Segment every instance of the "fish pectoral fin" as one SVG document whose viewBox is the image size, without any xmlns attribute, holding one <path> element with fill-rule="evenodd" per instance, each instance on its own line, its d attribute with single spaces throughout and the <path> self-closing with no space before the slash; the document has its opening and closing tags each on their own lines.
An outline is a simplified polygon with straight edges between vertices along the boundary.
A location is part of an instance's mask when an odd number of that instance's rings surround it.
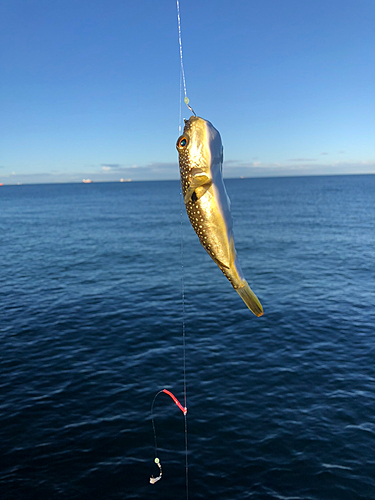
<svg viewBox="0 0 375 500">
<path fill-rule="evenodd" d="M 210 186 L 212 182 L 210 178 L 205 174 L 203 172 L 199 172 L 194 175 L 192 180 L 185 194 L 184 199 L 185 204 L 188 203 L 195 193 L 195 200 L 192 201 L 197 201 L 207 190 Z M 204 189 L 197 189 L 202 188 Z"/>
<path fill-rule="evenodd" d="M 187 204 L 191 199 L 194 194 L 195 190 L 196 189 L 191 186 L 189 186 L 184 197 L 184 203 Z"/>
<path fill-rule="evenodd" d="M 209 189 L 211 185 L 211 183 L 207 184 L 206 184 L 197 188 L 196 189 L 192 196 L 192 201 L 196 201 L 200 199 Z"/>
</svg>

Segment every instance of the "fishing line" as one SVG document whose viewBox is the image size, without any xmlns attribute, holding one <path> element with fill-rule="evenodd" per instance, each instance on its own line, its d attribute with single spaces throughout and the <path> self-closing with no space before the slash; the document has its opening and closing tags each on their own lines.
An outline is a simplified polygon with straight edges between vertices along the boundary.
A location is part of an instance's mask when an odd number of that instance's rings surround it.
<svg viewBox="0 0 375 500">
<path fill-rule="evenodd" d="M 182 309 L 182 331 L 183 353 L 183 374 L 184 396 L 184 403 L 185 407 L 183 411 L 184 415 L 184 423 L 185 445 L 185 472 L 186 492 L 186 496 L 187 500 L 188 500 L 188 443 L 187 420 L 187 393 L 186 370 L 186 339 L 185 316 L 185 298 L 184 275 L 184 258 L 183 221 L 183 199 L 182 186 L 180 189 L 180 227 L 181 255 L 181 287 Z"/>
<path fill-rule="evenodd" d="M 183 353 L 183 374 L 184 396 L 184 407 L 183 411 L 184 417 L 185 453 L 185 472 L 186 494 L 186 499 L 188 500 L 188 442 L 187 419 L 187 393 L 186 370 L 186 340 L 185 317 L 185 302 L 184 279 L 184 260 L 183 221 L 183 200 L 182 185 L 180 188 L 180 226 L 181 256 L 181 284 L 182 306 L 182 331 Z M 184 102 L 192 113 L 197 116 L 189 104 L 189 98 L 187 97 L 185 73 L 184 70 L 182 44 L 181 25 L 179 0 L 176 0 L 177 10 L 178 31 L 180 62 L 181 69 L 180 72 L 180 110 L 179 131 L 179 135 L 181 135 L 181 129 L 182 125 L 181 120 L 182 96 L 182 83 L 184 90 Z"/>
<path fill-rule="evenodd" d="M 161 480 L 163 474 L 161 462 L 158 456 L 158 447 L 157 443 L 155 422 L 154 415 L 154 407 L 156 399 L 162 392 L 169 395 L 177 406 L 182 412 L 184 416 L 185 452 L 185 471 L 186 493 L 186 499 L 188 500 L 188 444 L 187 421 L 187 393 L 186 370 L 186 340 L 185 317 L 185 303 L 184 280 L 183 253 L 183 232 L 182 228 L 183 214 L 183 197 L 181 188 L 180 193 L 181 231 L 181 276 L 182 298 L 182 332 L 183 354 L 183 381 L 184 407 L 178 400 L 173 393 L 166 389 L 162 389 L 155 395 L 151 405 L 151 415 L 155 446 L 155 457 L 154 462 L 157 466 L 159 470 L 159 474 L 157 477 L 151 476 L 149 481 L 151 485 Z M 185 73 L 184 71 L 182 45 L 181 26 L 179 0 L 176 0 L 177 6 L 178 36 L 179 42 L 180 64 L 180 95 L 179 118 L 179 135 L 181 135 L 182 121 L 182 87 L 184 92 L 184 102 L 192 113 L 196 116 L 194 111 L 189 104 L 189 98 L 187 97 Z"/>
<path fill-rule="evenodd" d="M 181 75 L 183 84 L 184 92 L 184 102 L 192 113 L 196 116 L 195 112 L 194 111 L 189 104 L 189 98 L 187 97 L 186 84 L 185 74 L 183 60 L 182 39 L 181 30 L 180 11 L 179 4 L 179 0 L 176 0 L 177 6 L 177 13 L 178 29 L 179 49 L 180 55 Z M 181 107 L 181 84 L 180 86 L 180 109 Z M 179 132 L 181 132 L 181 121 L 180 124 L 180 128 Z"/>
</svg>

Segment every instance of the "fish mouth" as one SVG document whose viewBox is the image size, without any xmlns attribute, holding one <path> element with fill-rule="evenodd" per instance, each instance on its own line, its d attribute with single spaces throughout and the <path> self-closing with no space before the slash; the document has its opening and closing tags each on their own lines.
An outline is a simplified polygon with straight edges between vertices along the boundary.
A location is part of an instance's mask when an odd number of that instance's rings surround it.
<svg viewBox="0 0 375 500">
<path fill-rule="evenodd" d="M 193 115 L 188 119 L 184 119 L 185 124 L 187 124 L 191 121 L 197 119 L 199 119 L 199 117 Z"/>
</svg>

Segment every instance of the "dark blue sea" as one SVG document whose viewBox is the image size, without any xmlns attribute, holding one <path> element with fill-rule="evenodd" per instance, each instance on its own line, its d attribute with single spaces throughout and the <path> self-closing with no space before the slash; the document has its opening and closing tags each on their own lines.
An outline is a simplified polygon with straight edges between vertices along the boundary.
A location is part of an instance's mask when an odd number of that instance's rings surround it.
<svg viewBox="0 0 375 500">
<path fill-rule="evenodd" d="M 186 499 L 184 416 L 168 395 L 160 394 L 155 401 L 154 416 L 163 477 L 156 485 L 149 485 L 149 476 L 157 475 L 150 407 L 155 394 L 165 387 L 183 402 L 183 327 L 186 333 L 187 428 L 188 450 L 188 495 L 190 499 L 317 500 L 374 500 L 375 490 L 375 175 L 249 179 L 225 181 L 232 203 L 236 246 L 244 275 L 264 306 L 264 316 L 256 319 L 200 245 L 182 207 L 178 181 L 86 184 L 4 186 L 0 188 L 0 492 L 1 500 L 46 499 Z"/>
</svg>

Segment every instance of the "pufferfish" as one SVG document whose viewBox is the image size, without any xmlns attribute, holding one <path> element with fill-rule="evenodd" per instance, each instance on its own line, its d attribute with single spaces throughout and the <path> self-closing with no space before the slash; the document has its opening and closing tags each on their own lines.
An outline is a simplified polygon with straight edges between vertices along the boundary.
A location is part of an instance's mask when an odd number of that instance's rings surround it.
<svg viewBox="0 0 375 500">
<path fill-rule="evenodd" d="M 183 197 L 188 217 L 203 247 L 218 266 L 251 311 L 257 316 L 263 315 L 263 309 L 257 297 L 249 286 L 243 275 L 236 252 L 233 235 L 233 223 L 230 208 L 230 201 L 226 191 L 222 175 L 223 149 L 220 134 L 208 120 L 192 115 L 185 123 L 183 134 L 178 138 L 176 146 L 179 154 L 179 165 Z"/>
</svg>

